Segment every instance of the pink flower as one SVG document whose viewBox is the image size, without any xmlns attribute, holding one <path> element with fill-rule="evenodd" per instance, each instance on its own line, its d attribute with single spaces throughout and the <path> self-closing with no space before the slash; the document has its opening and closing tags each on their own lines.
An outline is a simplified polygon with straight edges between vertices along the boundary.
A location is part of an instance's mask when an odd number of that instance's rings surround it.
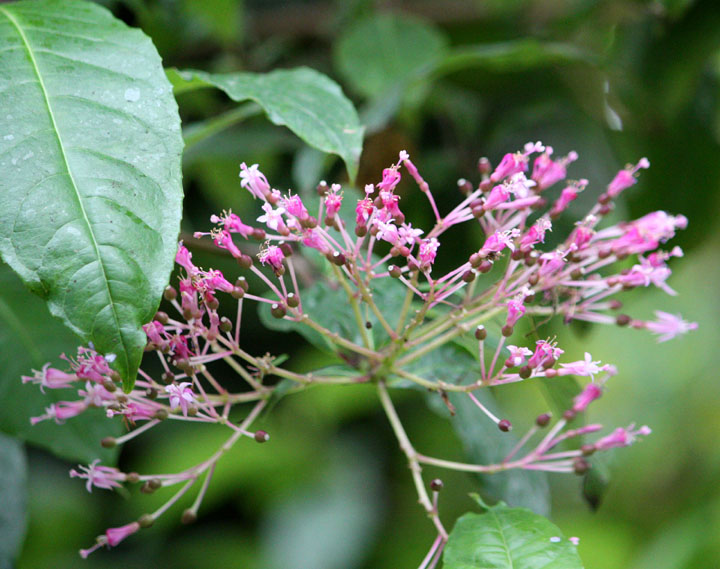
<svg viewBox="0 0 720 569">
<path fill-rule="evenodd" d="M 138 522 L 132 522 L 132 523 L 119 527 L 106 529 L 107 544 L 114 547 L 126 538 L 139 530 L 140 526 Z"/>
<path fill-rule="evenodd" d="M 627 429 L 623 428 L 618 428 L 611 434 L 597 441 L 593 446 L 598 450 L 607 450 L 611 448 L 622 447 L 628 446 L 634 442 L 639 435 L 646 436 L 652 433 L 650 428 L 645 426 L 633 431 L 634 425 L 630 425 Z"/>
<path fill-rule="evenodd" d="M 242 257 L 242 253 L 239 249 L 234 243 L 231 235 L 227 230 L 223 230 L 218 232 L 214 234 L 214 240 L 215 244 L 219 247 L 227 250 L 234 258 L 238 259 Z"/>
<path fill-rule="evenodd" d="M 86 467 L 83 465 L 78 465 L 80 472 L 73 469 L 69 472 L 71 478 L 76 477 L 86 479 L 86 488 L 88 492 L 92 492 L 92 486 L 104 489 L 110 489 L 116 487 L 121 487 L 120 483 L 125 481 L 126 475 L 114 467 L 98 466 L 100 459 L 96 459 Z"/>
<path fill-rule="evenodd" d="M 526 233 L 520 240 L 520 251 L 529 251 L 535 244 L 544 242 L 546 232 L 551 229 L 552 225 L 550 221 L 547 217 L 541 217 L 536 222 Z"/>
<path fill-rule="evenodd" d="M 390 219 L 386 222 L 374 217 L 374 226 L 377 230 L 376 237 L 393 245 L 401 245 L 398 229 L 394 224 L 393 219 Z"/>
<path fill-rule="evenodd" d="M 290 195 L 284 199 L 283 204 L 286 210 L 289 214 L 294 216 L 299 219 L 303 220 L 308 218 L 309 214 L 301 199 L 299 195 L 295 194 L 296 195 Z"/>
<path fill-rule="evenodd" d="M 329 217 L 334 217 L 340 209 L 342 202 L 343 196 L 340 192 L 340 184 L 332 184 L 330 191 L 326 194 L 325 199 L 325 203 L 326 215 Z"/>
<path fill-rule="evenodd" d="M 77 416 L 86 410 L 88 406 L 85 401 L 60 401 L 60 402 L 52 404 L 45 409 L 45 414 L 30 419 L 31 424 L 34 425 L 44 420 L 54 419 L 57 424 L 61 424 L 65 420 Z"/>
<path fill-rule="evenodd" d="M 360 226 L 364 226 L 367 222 L 374 209 L 373 201 L 367 196 L 363 199 L 358 201 L 356 208 L 356 224 Z"/>
<path fill-rule="evenodd" d="M 576 413 L 584 412 L 590 403 L 598 398 L 602 395 L 602 389 L 597 383 L 589 383 L 579 395 L 574 398 L 572 410 Z M 589 357 L 589 354 L 585 355 Z"/>
<path fill-rule="evenodd" d="M 58 369 L 49 367 L 50 364 L 45 364 L 41 371 L 33 370 L 33 376 L 22 376 L 22 383 L 30 382 L 41 385 L 41 391 L 45 392 L 42 388 L 47 387 L 51 389 L 70 387 L 72 383 L 78 379 L 77 374 L 69 374 Z"/>
<path fill-rule="evenodd" d="M 508 363 L 512 364 L 512 367 L 522 366 L 524 364 L 526 357 L 532 355 L 532 351 L 526 347 L 519 347 L 512 345 L 507 346 L 508 351 L 510 351 L 510 355 L 507 361 Z"/>
<path fill-rule="evenodd" d="M 507 302 L 508 315 L 506 321 L 506 326 L 512 328 L 525 313 L 526 311 L 523 301 L 524 301 L 524 294 L 515 297 Z"/>
<path fill-rule="evenodd" d="M 624 169 L 619 172 L 607 187 L 607 193 L 611 198 L 615 198 L 624 190 L 636 183 L 636 179 L 635 175 L 640 168 L 645 169 L 649 168 L 650 164 L 647 158 L 641 158 L 639 162 L 635 166 L 629 165 Z"/>
<path fill-rule="evenodd" d="M 573 151 L 569 153 L 566 157 L 557 161 L 553 161 L 550 157 L 553 152 L 552 147 L 548 146 L 543 154 L 539 155 L 534 162 L 532 177 L 537 183 L 540 189 L 544 189 L 551 186 L 566 177 L 566 166 L 577 159 L 577 153 Z"/>
<path fill-rule="evenodd" d="M 223 225 L 223 229 L 231 233 L 240 233 L 246 240 L 253 232 L 253 227 L 247 225 L 242 222 L 239 216 L 231 212 L 224 212 L 222 216 L 212 215 L 210 219 L 211 223 L 220 223 Z"/>
<path fill-rule="evenodd" d="M 588 180 L 582 179 L 571 183 L 563 189 L 560 196 L 553 205 L 549 213 L 551 217 L 555 218 L 566 209 L 570 202 L 576 199 L 578 195 L 588 184 Z"/>
<path fill-rule="evenodd" d="M 515 248 L 514 241 L 519 235 L 519 229 L 511 229 L 513 230 L 497 231 L 495 232 L 488 237 L 479 252 L 482 256 L 486 256 L 490 253 L 496 253 L 501 251 L 507 247 L 513 252 Z"/>
<path fill-rule="evenodd" d="M 554 274 L 562 270 L 565 265 L 565 257 L 568 253 L 557 250 L 552 252 L 541 255 L 540 260 L 539 275 L 542 277 Z"/>
<path fill-rule="evenodd" d="M 276 273 L 284 270 L 283 263 L 284 255 L 280 247 L 273 245 L 268 245 L 258 253 L 258 258 L 263 265 L 268 264 L 271 266 Z"/>
<path fill-rule="evenodd" d="M 535 368 L 535 367 L 552 365 L 564 351 L 555 345 L 543 340 L 539 340 L 536 344 L 536 349 L 529 361 L 527 365 L 531 368 Z"/>
<path fill-rule="evenodd" d="M 265 214 L 258 217 L 257 222 L 264 223 L 272 230 L 281 232 L 288 231 L 284 221 L 283 216 L 286 210 L 282 206 L 274 210 L 270 203 L 267 202 L 263 204 L 262 208 Z"/>
<path fill-rule="evenodd" d="M 423 230 L 415 228 L 414 229 L 410 223 L 403 223 L 398 229 L 398 233 L 400 241 L 408 245 L 413 245 L 419 238 L 423 234 Z"/>
<path fill-rule="evenodd" d="M 193 276 L 198 273 L 198 269 L 192 262 L 192 253 L 185 247 L 181 241 L 178 245 L 178 250 L 176 255 L 175 262 L 181 266 L 185 269 L 188 276 Z"/>
<path fill-rule="evenodd" d="M 687 333 L 688 331 L 697 329 L 698 324 L 684 321 L 680 315 L 674 315 L 661 311 L 654 311 L 658 320 L 645 322 L 645 327 L 653 333 L 659 335 L 658 342 L 664 342 L 670 340 L 679 335 Z"/>
<path fill-rule="evenodd" d="M 170 408 L 174 410 L 180 408 L 184 416 L 187 416 L 188 412 L 189 406 L 198 404 L 189 382 L 182 382 L 178 384 L 171 384 L 166 386 L 165 390 L 169 395 Z"/>
<path fill-rule="evenodd" d="M 484 211 L 489 211 L 508 200 L 510 196 L 510 192 L 506 184 L 503 184 L 493 187 L 483 205 Z"/>
<path fill-rule="evenodd" d="M 382 191 L 388 192 L 392 192 L 399 182 L 401 178 L 401 175 L 395 166 L 391 168 L 387 168 L 383 170 L 383 174 L 382 181 L 377 184 L 377 188 Z"/>
<path fill-rule="evenodd" d="M 248 168 L 244 162 L 240 166 L 241 170 L 239 175 L 241 179 L 241 187 L 248 189 L 255 198 L 265 199 L 267 194 L 270 192 L 270 186 L 264 174 L 258 170 L 258 164 L 254 164 Z"/>
<path fill-rule="evenodd" d="M 221 271 L 211 269 L 201 273 L 202 283 L 204 288 L 204 292 L 212 292 L 218 290 L 228 293 L 232 292 L 234 287 L 224 276 Z"/>
<path fill-rule="evenodd" d="M 435 237 L 423 240 L 420 244 L 418 255 L 421 267 L 426 270 L 433 264 L 435 259 L 437 250 L 440 244 L 438 240 Z"/>
<path fill-rule="evenodd" d="M 312 229 L 308 229 L 304 231 L 302 243 L 307 246 L 317 250 L 324 254 L 331 252 L 331 248 L 325 241 L 316 227 Z"/>
<path fill-rule="evenodd" d="M 592 356 L 587 352 L 585 352 L 584 359 L 575 362 L 560 364 L 562 369 L 559 371 L 559 375 L 572 375 L 593 377 L 602 371 L 609 371 L 612 366 L 599 366 L 600 361 L 592 361 Z"/>
</svg>

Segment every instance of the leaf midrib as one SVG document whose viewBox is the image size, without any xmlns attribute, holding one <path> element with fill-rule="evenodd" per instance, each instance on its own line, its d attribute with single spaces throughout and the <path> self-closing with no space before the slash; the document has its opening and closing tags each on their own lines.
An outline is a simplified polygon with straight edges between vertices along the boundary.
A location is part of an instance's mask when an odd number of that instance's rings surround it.
<svg viewBox="0 0 720 569">
<path fill-rule="evenodd" d="M 0 7 L 0 10 L 16 29 L 24 45 L 41 89 L 48 113 L 58 142 L 65 167 L 70 180 L 84 221 L 91 239 L 92 244 L 101 272 L 114 322 L 118 333 L 119 341 L 123 347 L 122 353 L 126 353 L 126 347 L 120 329 L 120 322 L 110 290 L 108 277 L 99 249 L 98 243 L 89 220 L 82 198 L 68 161 L 63 142 L 49 98 L 48 93 L 41 74 L 32 48 L 28 39 L 18 21 L 6 8 Z"/>
</svg>

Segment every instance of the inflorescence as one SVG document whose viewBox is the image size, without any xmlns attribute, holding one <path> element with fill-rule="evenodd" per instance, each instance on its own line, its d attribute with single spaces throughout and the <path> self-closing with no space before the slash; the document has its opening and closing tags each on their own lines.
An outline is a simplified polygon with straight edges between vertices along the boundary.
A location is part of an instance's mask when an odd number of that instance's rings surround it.
<svg viewBox="0 0 720 569">
<path fill-rule="evenodd" d="M 628 445 L 651 431 L 647 426 L 620 428 L 575 450 L 556 450 L 561 442 L 600 431 L 602 424 L 568 427 L 600 395 L 616 368 L 594 360 L 588 352 L 582 361 L 560 362 L 563 351 L 551 338 L 527 345 L 523 337 L 510 344 L 516 325 L 523 317 L 560 315 L 566 323 L 575 320 L 650 330 L 663 342 L 697 327 L 674 315 L 658 311 L 655 320 L 636 319 L 618 312 L 622 305 L 615 297 L 630 289 L 655 285 L 670 294 L 668 259 L 683 255 L 678 246 L 668 251 L 657 249 L 688 223 L 685 217 L 660 211 L 607 227 L 599 227 L 620 193 L 635 184 L 638 171 L 650 165 L 645 158 L 619 172 L 589 211 L 555 248 L 541 249 L 554 222 L 588 185 L 587 180 L 566 180 L 566 166 L 578 158 L 575 153 L 553 160 L 553 148 L 529 142 L 521 152 L 507 154 L 494 170 L 487 159 L 479 160 L 480 183 L 458 180 L 462 201 L 444 215 L 407 152 L 400 152 L 398 163 L 384 170 L 380 183 L 367 185 L 351 216 L 341 210 L 345 197 L 339 184 L 318 184 L 319 205 L 312 215 L 300 196 L 275 190 L 256 165 L 241 164 L 241 186 L 262 203 L 261 226 L 247 225 L 232 211 L 210 217 L 216 228 L 195 237 L 207 237 L 237 260 L 240 272 L 265 285 L 251 287 L 243 274 L 227 278 L 221 271 L 196 267 L 190 251 L 180 242 L 176 260 L 182 272 L 178 288 L 168 287 L 164 295 L 178 314 L 159 313 L 144 328 L 148 339 L 147 350 L 155 353 L 164 371 L 156 378 L 142 370 L 132 391 L 124 394 L 108 357 L 81 347 L 66 372 L 47 366 L 22 380 L 48 388 L 74 388 L 80 398 L 51 404 L 33 423 L 51 419 L 60 424 L 92 407 L 103 407 L 108 417 L 122 416 L 130 430 L 121 437 L 103 439 L 102 446 L 111 447 L 127 442 L 168 419 L 223 425 L 230 433 L 227 441 L 204 461 L 182 472 L 159 474 L 128 473 L 93 462 L 69 473 L 86 481 L 87 490 L 137 484 L 143 493 L 180 486 L 162 507 L 126 525 L 108 529 L 82 557 L 105 545 L 113 546 L 140 529 L 149 526 L 202 479 L 195 501 L 181 515 L 182 522 L 194 521 L 218 460 L 243 437 L 266 443 L 269 433 L 250 430 L 281 378 L 295 382 L 295 392 L 316 384 L 368 384 L 376 387 L 382 407 L 409 461 L 419 501 L 439 532 L 421 568 L 436 566 L 448 535 L 438 513 L 439 480 L 433 480 L 427 489 L 420 470 L 423 464 L 486 474 L 515 469 L 584 473 L 589 467 L 586 457 L 595 452 Z M 588 378 L 586 386 L 560 418 L 542 414 L 506 458 L 498 464 L 466 464 L 422 455 L 415 450 L 393 406 L 386 386 L 399 378 L 440 394 L 462 392 L 503 432 L 511 429 L 510 421 L 496 417 L 472 392 L 485 387 L 567 375 Z M 254 356 L 242 348 L 241 331 L 242 310 L 248 301 L 267 304 L 272 316 L 314 329 L 357 371 L 356 376 L 297 373 L 282 367 L 273 355 Z M 352 339 L 322 325 L 304 305 L 294 254 L 311 248 L 328 260 L 326 274 L 344 291 L 358 331 Z M 478 365 L 472 382 L 454 383 L 416 374 L 410 364 L 462 335 L 475 338 Z M 447 229 L 462 223 L 479 224 L 485 236 L 483 246 L 470 251 L 464 263 L 441 275 L 433 267 Z M 396 189 L 403 170 L 415 181 L 429 202 L 435 222 L 426 232 L 406 221 Z M 380 280 L 395 280 L 404 298 L 400 314 L 390 314 L 373 293 Z M 243 380 L 246 388 L 231 393 L 222 383 L 228 368 Z M 219 314 L 220 299 L 236 304 L 235 321 Z M 382 343 L 368 329 L 370 313 L 381 328 Z M 552 202 L 545 191 L 563 181 L 561 192 Z M 637 261 L 618 272 L 613 265 L 629 257 Z M 229 414 L 240 407 L 244 418 L 237 423 Z M 491 350 L 487 342 L 489 332 L 499 338 Z M 224 361 L 226 368 L 217 372 L 211 364 Z M 498 276 L 493 280 L 477 278 L 491 272 Z"/>
</svg>

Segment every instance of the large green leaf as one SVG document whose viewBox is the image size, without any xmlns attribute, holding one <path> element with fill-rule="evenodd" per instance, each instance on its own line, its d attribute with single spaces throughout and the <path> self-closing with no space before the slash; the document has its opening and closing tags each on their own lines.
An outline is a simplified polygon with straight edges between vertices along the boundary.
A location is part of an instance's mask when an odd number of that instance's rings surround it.
<svg viewBox="0 0 720 569">
<path fill-rule="evenodd" d="M 52 362 L 57 367 L 64 368 L 57 356 L 63 353 L 73 356 L 77 349 L 77 338 L 60 321 L 49 314 L 42 300 L 28 292 L 18 278 L 6 265 L 0 265 L 0 399 L 5 409 L 0 415 L 0 430 L 41 446 L 64 458 L 86 462 L 101 458 L 104 464 L 113 464 L 118 450 L 101 448 L 100 441 L 103 437 L 117 435 L 120 430 L 120 422 L 110 421 L 100 409 L 91 409 L 77 417 L 68 420 L 61 426 L 48 420 L 31 426 L 30 417 L 42 415 L 47 406 L 61 400 L 73 400 L 78 398 L 77 394 L 67 389 L 47 389 L 43 395 L 36 385 L 22 384 L 20 375 L 32 375 L 31 369 L 39 370 L 47 362 Z"/>
<path fill-rule="evenodd" d="M 0 511 L 0 569 L 12 569 L 13 561 L 20 546 L 25 532 L 26 506 L 25 502 L 26 492 L 26 462 L 22 444 L 10 437 L 0 434 L 0 502 L 1 506 Z"/>
<path fill-rule="evenodd" d="M 446 40 L 437 29 L 414 18 L 389 14 L 377 14 L 355 24 L 337 43 L 334 55 L 337 67 L 347 81 L 356 91 L 369 98 L 373 98 L 386 93 L 394 85 L 401 84 L 428 69 L 446 54 Z"/>
<path fill-rule="evenodd" d="M 234 102 L 253 101 L 260 105 L 274 124 L 286 126 L 308 144 L 325 152 L 339 155 L 345 163 L 351 179 L 355 178 L 362 146 L 363 128 L 360 124 L 356 110 L 343 93 L 339 85 L 323 74 L 308 68 L 303 67 L 289 70 L 278 70 L 265 74 L 246 72 L 215 74 L 198 71 L 168 71 L 168 75 L 177 94 L 205 87 L 221 88 Z"/>
<path fill-rule="evenodd" d="M 116 353 L 115 365 L 128 390 L 133 384 L 146 339 L 141 326 L 152 318 L 172 268 L 181 212 L 182 191 L 180 171 L 182 144 L 177 107 L 158 55 L 149 39 L 138 30 L 129 29 L 103 8 L 91 3 L 63 0 L 42 0 L 0 5 L 0 50 L 3 59 L 0 80 L 0 254 L 33 290 L 47 299 L 51 311 L 86 341 L 92 341 L 100 353 Z"/>
<path fill-rule="evenodd" d="M 545 518 L 523 508 L 510 508 L 501 503 L 493 507 L 487 507 L 483 514 L 468 513 L 459 518 L 451 533 L 443 555 L 444 569 L 582 569 L 582 563 L 578 555 L 575 545 L 565 538 L 559 528 Z"/>
</svg>

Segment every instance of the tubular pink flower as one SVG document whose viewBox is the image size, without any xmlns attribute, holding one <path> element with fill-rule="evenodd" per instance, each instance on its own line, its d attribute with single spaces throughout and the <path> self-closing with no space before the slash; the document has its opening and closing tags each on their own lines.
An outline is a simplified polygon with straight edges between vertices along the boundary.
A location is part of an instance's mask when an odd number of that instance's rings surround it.
<svg viewBox="0 0 720 569">
<path fill-rule="evenodd" d="M 629 165 L 624 169 L 619 171 L 615 177 L 607 187 L 607 193 L 611 198 L 615 198 L 624 190 L 636 183 L 636 177 L 635 175 L 640 168 L 645 169 L 649 168 L 650 164 L 647 158 L 641 158 L 636 166 Z"/>
<path fill-rule="evenodd" d="M 532 249 L 535 244 L 544 242 L 546 232 L 551 230 L 552 225 L 550 221 L 547 217 L 540 217 L 522 237 L 520 241 L 520 250 L 526 252 Z"/>
<path fill-rule="evenodd" d="M 126 538 L 139 530 L 140 526 L 138 522 L 132 522 L 132 523 L 119 527 L 107 529 L 105 534 L 107 539 L 107 544 L 110 546 L 115 546 Z"/>
<path fill-rule="evenodd" d="M 204 287 L 204 292 L 213 292 L 217 290 L 228 293 L 232 292 L 234 288 L 232 284 L 224 276 L 220 270 L 208 269 L 210 270 L 201 272 L 202 283 Z"/>
<path fill-rule="evenodd" d="M 602 394 L 602 389 L 597 383 L 589 383 L 579 395 L 574 398 L 572 410 L 577 413 L 583 412 L 591 402 L 599 398 Z M 590 355 L 586 353 L 586 359 Z"/>
<path fill-rule="evenodd" d="M 258 170 L 258 164 L 254 164 L 248 168 L 244 161 L 240 166 L 241 170 L 239 175 L 241 179 L 241 187 L 248 189 L 254 198 L 266 199 L 267 194 L 270 192 L 270 186 L 264 174 Z"/>
<path fill-rule="evenodd" d="M 306 246 L 317 250 L 324 254 L 331 252 L 331 248 L 325 241 L 316 227 L 312 229 L 306 229 L 303 234 L 303 238 L 302 243 Z"/>
<path fill-rule="evenodd" d="M 44 392 L 44 387 L 52 389 L 70 387 L 79 377 L 75 374 L 70 374 L 55 368 L 50 368 L 49 363 L 44 365 L 41 371 L 33 370 L 33 376 L 22 376 L 21 379 L 23 383 L 31 382 L 40 385 L 41 392 Z"/>
<path fill-rule="evenodd" d="M 176 409 L 180 408 L 184 416 L 187 416 L 189 407 L 197 404 L 197 401 L 191 387 L 190 382 L 182 382 L 178 384 L 171 384 L 166 386 L 165 390 L 169 395 L 169 400 L 171 409 Z"/>
<path fill-rule="evenodd" d="M 228 251 L 234 258 L 238 259 L 242 257 L 242 253 L 239 249 L 234 243 L 231 235 L 227 230 L 223 230 L 218 232 L 214 236 L 214 241 L 217 246 Z"/>
<path fill-rule="evenodd" d="M 507 302 L 508 315 L 507 316 L 505 325 L 512 328 L 525 313 L 526 311 L 524 304 L 524 295 L 518 295 Z"/>
<path fill-rule="evenodd" d="M 289 214 L 294 216 L 299 219 L 304 220 L 308 218 L 309 214 L 299 195 L 296 194 L 290 195 L 284 198 L 283 203 L 285 209 Z"/>
<path fill-rule="evenodd" d="M 674 315 L 661 311 L 654 311 L 658 320 L 645 322 L 644 327 L 660 337 L 656 340 L 660 343 L 668 341 L 679 335 L 687 333 L 688 331 L 697 329 L 698 323 L 684 321 L 680 315 Z"/>
<path fill-rule="evenodd" d="M 545 152 L 535 158 L 532 175 L 532 179 L 536 181 L 540 189 L 548 188 L 557 182 L 565 178 L 567 165 L 577 159 L 577 153 L 573 151 L 560 160 L 554 161 L 550 158 L 553 152 L 553 147 L 547 146 Z"/>
<path fill-rule="evenodd" d="M 571 201 L 575 200 L 580 192 L 585 189 L 589 181 L 585 179 L 581 179 L 570 183 L 567 187 L 563 189 L 560 196 L 553 205 L 549 213 L 550 216 L 554 218 L 560 215 L 568 206 Z"/>
<path fill-rule="evenodd" d="M 584 359 L 574 362 L 560 364 L 559 375 L 571 375 L 584 376 L 594 378 L 594 375 L 599 373 L 602 371 L 608 371 L 608 366 L 599 366 L 600 361 L 592 361 L 592 356 L 587 352 L 585 352 Z"/>
<path fill-rule="evenodd" d="M 418 258 L 421 266 L 425 271 L 433 264 L 435 259 L 437 250 L 440 244 L 436 238 L 432 237 L 432 238 L 423 240 L 420 245 L 419 249 Z"/>
<path fill-rule="evenodd" d="M 188 348 L 187 341 L 187 337 L 177 334 L 172 336 L 170 340 L 170 344 L 173 355 L 176 360 L 184 360 L 188 359 L 193 356 L 193 352 Z"/>
<path fill-rule="evenodd" d="M 534 353 L 526 347 L 519 347 L 512 345 L 508 345 L 507 350 L 511 353 L 507 361 L 508 363 L 512 364 L 512 367 L 517 367 L 523 365 L 527 357 L 532 355 Z"/>
<path fill-rule="evenodd" d="M 536 349 L 532 356 L 528 361 L 527 365 L 531 368 L 542 366 L 552 365 L 564 351 L 555 345 L 543 340 L 539 340 L 536 344 Z"/>
<path fill-rule="evenodd" d="M 331 188 L 325 197 L 325 203 L 326 215 L 329 217 L 334 217 L 340 209 L 342 204 L 343 196 L 340 190 L 341 186 L 338 184 L 332 184 Z"/>
<path fill-rule="evenodd" d="M 543 277 L 555 274 L 563 269 L 566 262 L 565 257 L 568 253 L 557 250 L 552 252 L 541 255 L 540 260 L 540 266 L 538 271 L 540 276 Z"/>
<path fill-rule="evenodd" d="M 198 273 L 198 269 L 192 262 L 192 253 L 185 247 L 181 241 L 178 245 L 178 250 L 176 256 L 175 262 L 181 266 L 185 269 L 188 276 L 193 276 Z"/>
<path fill-rule="evenodd" d="M 360 226 L 366 225 L 374 209 L 375 209 L 372 200 L 367 196 L 363 199 L 358 201 L 356 208 L 356 224 Z"/>
<path fill-rule="evenodd" d="M 86 410 L 88 406 L 85 401 L 60 401 L 47 407 L 44 414 L 30 419 L 31 424 L 34 425 L 42 421 L 50 419 L 54 419 L 57 424 L 62 424 L 66 419 L 74 417 L 80 414 Z"/>
<path fill-rule="evenodd" d="M 246 239 L 253 233 L 253 227 L 247 225 L 242 222 L 239 216 L 238 216 L 230 211 L 219 216 L 213 214 L 210 218 L 211 223 L 222 224 L 224 230 L 233 233 L 239 233 Z"/>
<path fill-rule="evenodd" d="M 479 252 L 482 256 L 486 256 L 491 253 L 496 253 L 501 251 L 507 247 L 513 252 L 515 248 L 514 241 L 519 235 L 519 230 L 515 229 L 510 230 L 500 231 L 495 232 L 488 237 Z"/>
<path fill-rule="evenodd" d="M 607 450 L 611 448 L 623 447 L 628 446 L 636 441 L 638 436 L 647 436 L 653 431 L 647 426 L 643 426 L 636 430 L 632 430 L 635 425 L 630 425 L 627 429 L 623 428 L 618 428 L 611 434 L 597 441 L 593 446 L 598 450 Z"/>
<path fill-rule="evenodd" d="M 493 187 L 483 205 L 484 210 L 487 211 L 494 209 L 499 205 L 507 201 L 511 195 L 507 185 L 502 184 Z"/>
<path fill-rule="evenodd" d="M 401 178 L 401 175 L 397 169 L 397 167 L 391 167 L 383 170 L 383 174 L 381 182 L 377 184 L 377 188 L 381 191 L 392 192 L 399 182 Z"/>
<path fill-rule="evenodd" d="M 264 223 L 272 230 L 282 232 L 286 231 L 287 227 L 282 216 L 286 211 L 284 207 L 279 207 L 275 210 L 270 203 L 267 202 L 263 204 L 262 208 L 265 214 L 258 217 L 256 221 L 260 223 Z"/>
<path fill-rule="evenodd" d="M 96 459 L 87 466 L 78 465 L 79 471 L 72 469 L 69 473 L 71 478 L 77 477 L 87 480 L 86 485 L 87 492 L 92 492 L 92 486 L 104 489 L 110 489 L 123 486 L 119 483 L 125 481 L 126 475 L 114 467 L 99 466 L 100 459 Z"/>
<path fill-rule="evenodd" d="M 258 258 L 263 265 L 268 264 L 272 267 L 275 272 L 281 271 L 284 269 L 283 265 L 284 255 L 280 247 L 273 245 L 268 245 L 258 253 Z"/>
</svg>

